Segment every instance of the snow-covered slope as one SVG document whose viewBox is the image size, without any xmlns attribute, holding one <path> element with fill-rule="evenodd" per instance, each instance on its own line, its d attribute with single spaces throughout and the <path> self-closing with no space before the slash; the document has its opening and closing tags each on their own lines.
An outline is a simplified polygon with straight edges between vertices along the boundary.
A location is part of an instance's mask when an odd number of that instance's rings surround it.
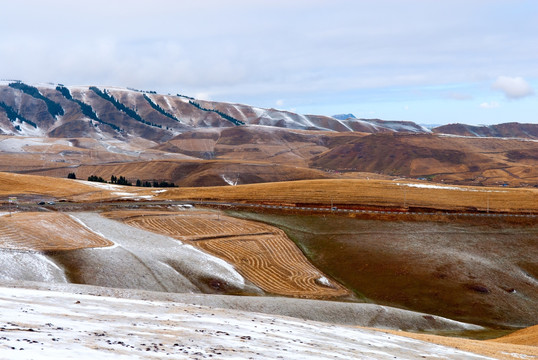
<svg viewBox="0 0 538 360">
<path fill-rule="evenodd" d="M 164 358 L 187 359 L 292 359 L 415 359 L 431 357 L 446 359 L 488 359 L 487 357 L 421 341 L 376 331 L 295 319 L 285 317 L 167 302 L 124 299 L 38 290 L 6 288 L 0 288 L 0 357 L 7 359 L 157 359 Z"/>
</svg>

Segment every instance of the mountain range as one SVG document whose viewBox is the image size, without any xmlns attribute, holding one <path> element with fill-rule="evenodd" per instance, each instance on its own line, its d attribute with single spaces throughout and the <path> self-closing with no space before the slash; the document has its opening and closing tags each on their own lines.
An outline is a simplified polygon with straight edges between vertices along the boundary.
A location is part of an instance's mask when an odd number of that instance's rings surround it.
<svg viewBox="0 0 538 360">
<path fill-rule="evenodd" d="M 298 114 L 282 110 L 266 109 L 248 105 L 200 100 L 182 94 L 164 95 L 151 91 L 111 87 L 81 86 L 66 86 L 59 84 L 31 85 L 18 81 L 0 82 L 0 171 L 21 172 L 63 177 L 75 170 L 81 178 L 94 174 L 107 178 L 115 174 L 125 175 L 130 179 L 171 181 L 184 186 L 203 186 L 342 177 L 350 178 L 379 176 L 387 178 L 408 177 L 455 184 L 528 186 L 538 185 L 538 124 L 509 123 L 487 126 L 459 124 L 443 125 L 430 129 L 410 121 L 388 121 L 377 119 L 358 119 L 352 114 L 328 116 Z"/>
<path fill-rule="evenodd" d="M 128 139 L 131 135 L 162 143 L 183 132 L 204 128 L 216 128 L 246 125 L 262 125 L 290 129 L 372 133 L 389 132 L 438 133 L 463 136 L 484 137 L 512 137 L 534 139 L 538 139 L 538 124 L 528 124 L 510 123 L 487 126 L 476 126 L 461 124 L 443 125 L 430 130 L 411 121 L 386 121 L 378 119 L 358 119 L 352 114 L 343 114 L 331 116 L 311 115 L 304 115 L 276 109 L 264 109 L 248 105 L 200 100 L 184 95 L 163 95 L 150 91 L 112 87 L 78 86 L 64 86 L 60 84 L 51 84 L 35 86 L 18 81 L 4 82 L 0 85 L 0 134 L 60 137 L 98 137 L 104 135 L 120 139 Z"/>
</svg>

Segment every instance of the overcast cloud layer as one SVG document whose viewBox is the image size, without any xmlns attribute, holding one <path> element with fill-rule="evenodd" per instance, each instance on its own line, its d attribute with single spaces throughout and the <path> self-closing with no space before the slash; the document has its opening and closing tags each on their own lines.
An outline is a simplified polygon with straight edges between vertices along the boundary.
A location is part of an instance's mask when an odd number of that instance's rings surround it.
<svg viewBox="0 0 538 360">
<path fill-rule="evenodd" d="M 328 115 L 353 112 L 357 117 L 411 120 L 422 123 L 465 122 L 469 123 L 538 122 L 538 100 L 535 91 L 538 87 L 538 2 L 531 0 L 422 1 L 388 0 L 357 1 L 277 0 L 130 1 L 98 0 L 83 2 L 53 0 L 41 1 L 20 0 L 3 3 L 0 25 L 0 79 L 19 79 L 29 83 L 50 82 L 71 85 L 105 85 L 130 87 L 174 94 L 179 93 L 220 101 L 238 102 L 263 107 L 274 107 L 305 113 Z"/>
</svg>

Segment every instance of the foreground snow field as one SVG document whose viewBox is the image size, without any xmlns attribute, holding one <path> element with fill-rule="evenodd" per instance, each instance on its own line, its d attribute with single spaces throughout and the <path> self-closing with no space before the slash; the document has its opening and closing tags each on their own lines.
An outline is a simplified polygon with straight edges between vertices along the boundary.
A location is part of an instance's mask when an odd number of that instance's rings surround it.
<svg viewBox="0 0 538 360">
<path fill-rule="evenodd" d="M 0 288 L 0 358 L 5 359 L 76 359 L 178 358 L 193 359 L 265 359 L 292 359 L 410 359 L 425 358 L 448 359 L 489 359 L 481 356 L 438 345 L 375 331 L 278 316 L 166 302 L 124 299 L 29 289 Z"/>
</svg>

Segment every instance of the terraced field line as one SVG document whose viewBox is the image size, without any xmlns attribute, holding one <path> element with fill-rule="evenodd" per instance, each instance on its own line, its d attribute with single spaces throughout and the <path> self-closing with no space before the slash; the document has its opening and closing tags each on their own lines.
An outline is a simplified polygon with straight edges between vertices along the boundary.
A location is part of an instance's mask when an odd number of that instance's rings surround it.
<svg viewBox="0 0 538 360">
<path fill-rule="evenodd" d="M 349 295 L 349 291 L 314 267 L 283 231 L 268 225 L 221 215 L 216 217 L 214 213 L 204 212 L 183 212 L 179 213 L 142 211 L 116 211 L 102 214 L 110 218 L 123 221 L 132 226 L 169 236 L 193 245 L 232 264 L 238 272 L 265 291 L 276 294 L 296 297 L 325 298 L 343 297 Z"/>
</svg>

